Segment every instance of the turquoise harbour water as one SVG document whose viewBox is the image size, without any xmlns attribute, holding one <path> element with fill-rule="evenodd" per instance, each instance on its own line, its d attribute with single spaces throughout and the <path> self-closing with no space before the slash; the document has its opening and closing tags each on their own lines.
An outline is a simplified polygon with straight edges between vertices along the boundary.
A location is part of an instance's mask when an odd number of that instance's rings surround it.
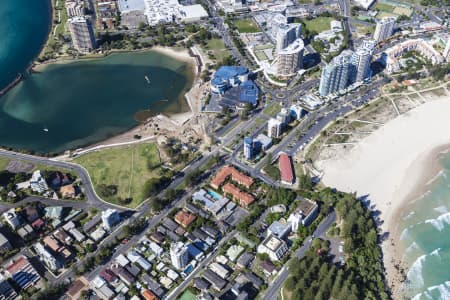
<svg viewBox="0 0 450 300">
<path fill-rule="evenodd" d="M 447 154 L 440 159 L 442 170 L 431 184 L 429 190 L 416 201 L 407 207 L 404 212 L 400 225 L 401 234 L 400 237 L 400 245 L 403 253 L 403 259 L 409 267 L 407 275 L 408 281 L 406 296 L 415 300 L 432 299 L 450 299 L 450 155 Z"/>
<path fill-rule="evenodd" d="M 23 80 L 0 99 L 0 146 L 34 151 L 38 153 L 60 152 L 92 144 L 124 132 L 137 125 L 135 114 L 142 110 L 149 110 L 153 113 L 165 112 L 170 114 L 189 110 L 183 94 L 192 86 L 193 70 L 190 65 L 154 51 L 146 52 L 112 54 L 105 58 L 78 61 L 65 64 L 53 64 L 46 66 L 41 73 L 27 74 Z M 48 31 L 49 13 L 48 0 L 3 0 L 0 6 L 0 34 L 4 33 L 0 45 L 0 83 L 4 86 L 11 82 L 19 72 L 23 72 L 38 54 L 44 42 Z"/>
</svg>

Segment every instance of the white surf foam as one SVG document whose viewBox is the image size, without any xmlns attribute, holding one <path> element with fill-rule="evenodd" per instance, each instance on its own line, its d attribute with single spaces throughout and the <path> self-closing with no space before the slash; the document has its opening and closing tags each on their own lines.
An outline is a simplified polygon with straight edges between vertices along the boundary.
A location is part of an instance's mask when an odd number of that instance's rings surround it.
<svg viewBox="0 0 450 300">
<path fill-rule="evenodd" d="M 408 228 L 405 228 L 402 232 L 400 236 L 400 240 L 404 240 L 408 235 L 409 231 L 408 232 Z"/>
<path fill-rule="evenodd" d="M 403 220 L 406 220 L 410 218 L 415 215 L 415 211 L 411 211 L 410 213 L 403 218 Z"/>
<path fill-rule="evenodd" d="M 407 274 L 408 279 L 410 280 L 411 284 L 414 288 L 419 288 L 423 286 L 424 282 L 423 278 L 422 273 L 423 264 L 426 259 L 427 254 L 424 254 L 417 258 L 415 262 L 412 265 Z"/>
<path fill-rule="evenodd" d="M 428 223 L 433 225 L 437 230 L 442 231 L 445 227 L 446 224 L 450 224 L 450 212 L 448 212 L 441 215 L 434 219 L 429 219 L 425 220 L 425 223 Z"/>
<path fill-rule="evenodd" d="M 405 251 L 405 254 L 409 254 L 411 252 L 415 250 L 419 250 L 419 246 L 415 243 L 417 242 L 414 242 L 408 246 Z"/>
<path fill-rule="evenodd" d="M 448 212 L 448 210 L 446 206 L 442 205 L 442 206 L 435 207 L 434 210 L 442 214 L 444 214 Z"/>
<path fill-rule="evenodd" d="M 432 178 L 425 184 L 428 185 L 435 181 L 437 179 L 442 176 L 442 177 L 447 178 L 447 177 L 444 171 L 442 170 L 440 171 Z"/>
<path fill-rule="evenodd" d="M 435 290 L 438 290 L 439 294 L 440 295 L 436 295 L 440 298 L 437 299 L 444 299 L 442 300 L 450 299 L 450 280 L 439 285 L 432 286 L 427 288 L 427 290 L 421 293 L 419 293 L 412 298 L 412 300 L 418 300 L 422 299 L 422 296 L 426 297 L 426 299 L 430 299 L 433 300 L 433 297 L 431 293 L 435 294 L 434 293 Z"/>
<path fill-rule="evenodd" d="M 441 249 L 442 248 L 438 248 L 427 254 L 425 254 L 418 257 L 414 262 L 409 270 L 407 274 L 407 276 L 410 281 L 413 288 L 418 288 L 423 287 L 424 283 L 424 280 L 422 275 L 422 271 L 423 265 L 428 256 L 433 256 L 441 258 L 439 253 Z"/>
</svg>

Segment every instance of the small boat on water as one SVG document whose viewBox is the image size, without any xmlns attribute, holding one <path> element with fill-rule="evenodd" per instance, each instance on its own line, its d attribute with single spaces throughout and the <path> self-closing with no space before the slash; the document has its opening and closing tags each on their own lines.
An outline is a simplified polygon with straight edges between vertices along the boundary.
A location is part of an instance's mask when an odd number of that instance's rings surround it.
<svg viewBox="0 0 450 300">
<path fill-rule="evenodd" d="M 50 130 L 46 127 L 44 127 L 43 130 L 44 132 L 48 132 Z"/>
<path fill-rule="evenodd" d="M 145 77 L 144 77 L 148 84 L 150 83 L 150 79 L 149 78 L 146 74 Z"/>
<path fill-rule="evenodd" d="M 163 102 L 168 102 L 170 100 L 166 99 L 163 99 L 159 101 Z"/>
</svg>

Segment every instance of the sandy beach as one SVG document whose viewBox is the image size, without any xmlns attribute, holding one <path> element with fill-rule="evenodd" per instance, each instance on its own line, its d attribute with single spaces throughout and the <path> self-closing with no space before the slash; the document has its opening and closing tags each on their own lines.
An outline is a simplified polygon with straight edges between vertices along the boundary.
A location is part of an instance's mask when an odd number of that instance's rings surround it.
<svg viewBox="0 0 450 300">
<path fill-rule="evenodd" d="M 436 158 L 450 147 L 450 131 L 447 130 L 450 112 L 450 96 L 444 96 L 423 104 L 390 121 L 370 135 L 362 139 L 360 143 L 342 156 L 316 162 L 316 167 L 324 172 L 323 179 L 323 184 L 348 192 L 356 192 L 358 196 L 366 196 L 372 209 L 380 211 L 381 229 L 389 234 L 383 245 L 384 259 L 390 285 L 395 295 L 400 286 L 398 281 L 402 278 L 397 266 L 401 265 L 398 258 L 402 256 L 397 253 L 396 241 L 398 240 L 397 221 L 401 217 L 402 210 L 408 203 L 416 199 L 427 190 L 427 185 L 436 175 L 440 170 Z"/>
</svg>

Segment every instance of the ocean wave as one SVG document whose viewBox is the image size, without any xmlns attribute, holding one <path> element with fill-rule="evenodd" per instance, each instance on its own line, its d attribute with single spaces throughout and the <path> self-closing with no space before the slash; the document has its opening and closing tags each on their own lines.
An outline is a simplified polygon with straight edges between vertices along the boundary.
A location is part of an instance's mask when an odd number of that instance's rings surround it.
<svg viewBox="0 0 450 300">
<path fill-rule="evenodd" d="M 432 183 L 437 179 L 442 176 L 442 177 L 447 178 L 447 177 L 444 171 L 442 170 L 440 171 L 432 178 L 425 184 L 428 185 Z"/>
<path fill-rule="evenodd" d="M 410 253 L 411 252 L 415 250 L 419 250 L 420 249 L 416 242 L 414 242 L 408 246 L 405 251 L 405 255 Z"/>
<path fill-rule="evenodd" d="M 429 287 L 428 287 L 426 291 L 419 293 L 412 298 L 412 300 L 420 300 L 424 298 L 422 296 L 426 297 L 426 299 L 433 299 L 433 295 L 434 295 L 436 291 L 440 294 L 435 296 L 440 297 L 437 299 L 450 299 L 450 281 L 447 281 L 443 283 L 442 284 Z"/>
<path fill-rule="evenodd" d="M 415 262 L 412 265 L 407 274 L 407 276 L 411 283 L 412 287 L 417 288 L 423 287 L 424 281 L 422 274 L 423 263 L 425 262 L 427 254 L 424 254 L 417 258 Z"/>
<path fill-rule="evenodd" d="M 418 257 L 414 262 L 410 268 L 407 274 L 407 276 L 410 281 L 413 288 L 419 288 L 423 286 L 424 284 L 424 280 L 422 275 L 422 271 L 423 265 L 428 256 L 432 256 L 436 257 L 441 258 L 439 253 L 441 250 L 441 248 L 437 248 L 428 254 L 425 254 Z"/>
<path fill-rule="evenodd" d="M 442 205 L 442 206 L 435 207 L 434 210 L 442 214 L 444 214 L 448 212 L 448 210 L 446 206 Z"/>
<path fill-rule="evenodd" d="M 422 252 L 419 246 L 416 242 L 414 242 L 410 244 L 405 250 L 402 257 L 402 260 L 406 261 L 408 257 L 413 257 L 422 253 Z"/>
<path fill-rule="evenodd" d="M 439 251 L 440 253 L 441 248 L 438 248 L 436 249 L 429 253 L 431 254 L 428 255 L 433 256 L 438 256 L 440 259 Z"/>
<path fill-rule="evenodd" d="M 406 220 L 410 218 L 415 215 L 415 211 L 411 211 L 411 212 L 407 214 L 409 215 L 407 215 L 402 219 L 405 220 Z"/>
<path fill-rule="evenodd" d="M 408 229 L 408 228 L 405 228 L 402 232 L 400 236 L 400 240 L 404 240 L 407 236 L 409 232 Z"/>
<path fill-rule="evenodd" d="M 450 212 L 448 212 L 441 215 L 434 219 L 428 219 L 423 222 L 426 223 L 433 225 L 437 230 L 442 231 L 445 227 L 446 224 L 450 224 Z"/>
</svg>

